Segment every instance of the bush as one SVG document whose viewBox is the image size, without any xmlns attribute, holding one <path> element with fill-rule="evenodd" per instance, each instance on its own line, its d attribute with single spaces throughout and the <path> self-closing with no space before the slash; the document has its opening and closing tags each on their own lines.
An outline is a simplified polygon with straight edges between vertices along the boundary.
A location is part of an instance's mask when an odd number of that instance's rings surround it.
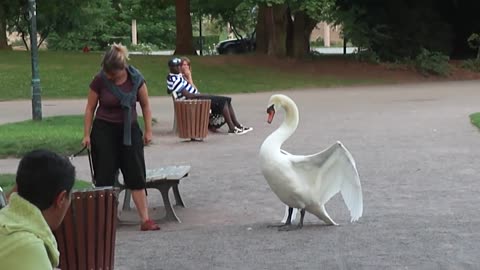
<svg viewBox="0 0 480 270">
<path fill-rule="evenodd" d="M 121 43 L 125 45 L 130 43 L 130 38 L 127 36 L 116 36 L 104 34 L 99 34 L 94 37 L 90 37 L 85 33 L 71 32 L 61 36 L 56 33 L 50 34 L 47 39 L 48 45 L 48 50 L 69 51 L 81 51 L 83 47 L 88 46 L 91 50 L 96 51 L 103 50 L 113 43 Z"/>
<path fill-rule="evenodd" d="M 217 44 L 213 43 L 213 44 L 208 46 L 208 47 L 203 49 L 203 55 L 206 56 L 218 55 L 218 53 L 216 49 Z"/>
<path fill-rule="evenodd" d="M 461 66 L 462 68 L 470 70 L 476 72 L 480 72 L 480 59 L 468 59 L 464 61 L 463 61 Z"/>
<path fill-rule="evenodd" d="M 422 48 L 420 53 L 416 57 L 414 61 L 416 69 L 425 75 L 431 74 L 435 75 L 446 76 L 450 73 L 449 57 L 439 52 L 430 52 L 429 50 Z"/>
<path fill-rule="evenodd" d="M 214 48 L 217 43 L 218 45 L 219 39 L 219 35 L 205 35 L 207 36 L 202 36 L 203 42 L 203 50 L 207 50 L 212 47 Z M 194 36 L 193 39 L 193 43 L 194 47 L 196 50 L 200 50 L 200 40 L 199 36 Z"/>
<path fill-rule="evenodd" d="M 387 69 L 392 70 L 411 70 L 415 65 L 413 61 L 409 58 L 402 58 L 404 59 L 399 59 L 392 62 L 386 62 L 385 65 Z"/>
<path fill-rule="evenodd" d="M 324 45 L 324 41 L 322 37 L 318 37 L 315 41 L 311 41 L 310 44 L 311 47 L 323 47 Z"/>
<path fill-rule="evenodd" d="M 356 60 L 362 62 L 373 63 L 377 64 L 380 63 L 380 59 L 378 55 L 372 50 L 359 50 L 354 56 Z"/>
<path fill-rule="evenodd" d="M 156 44 L 146 43 L 140 43 L 136 45 L 131 44 L 129 47 L 130 52 L 131 51 L 135 51 L 140 52 L 143 54 L 148 55 L 152 53 L 154 51 L 158 50 L 158 46 L 154 45 Z"/>
<path fill-rule="evenodd" d="M 480 59 L 480 35 L 476 33 L 474 33 L 470 35 L 470 36 L 467 40 L 467 42 L 470 48 L 478 50 L 477 51 L 477 60 Z"/>
</svg>

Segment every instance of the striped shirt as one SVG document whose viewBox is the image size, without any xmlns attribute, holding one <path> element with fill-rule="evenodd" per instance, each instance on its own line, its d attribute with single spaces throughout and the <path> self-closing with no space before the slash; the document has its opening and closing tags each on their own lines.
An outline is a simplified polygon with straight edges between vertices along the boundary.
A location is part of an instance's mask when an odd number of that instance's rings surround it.
<svg viewBox="0 0 480 270">
<path fill-rule="evenodd" d="M 187 98 L 181 93 L 184 89 L 190 93 L 195 94 L 199 93 L 197 89 L 193 86 L 184 78 L 182 74 L 176 74 L 170 73 L 167 77 L 167 90 L 168 94 L 173 94 L 171 93 L 175 92 L 176 99 L 183 99 Z"/>
</svg>

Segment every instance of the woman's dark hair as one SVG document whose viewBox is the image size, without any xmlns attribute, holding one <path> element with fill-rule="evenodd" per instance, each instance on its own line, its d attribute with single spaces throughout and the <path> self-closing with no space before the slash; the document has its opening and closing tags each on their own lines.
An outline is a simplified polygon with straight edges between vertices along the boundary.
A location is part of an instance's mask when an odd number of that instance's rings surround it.
<svg viewBox="0 0 480 270">
<path fill-rule="evenodd" d="M 180 68 L 181 62 L 182 62 L 180 58 L 176 57 L 174 57 L 168 61 L 168 65 L 169 67 L 170 73 L 176 74 L 180 73 Z"/>
<path fill-rule="evenodd" d="M 177 57 L 175 57 L 171 59 L 168 62 L 168 66 L 171 67 L 177 67 L 181 65 L 182 61 L 183 60 Z"/>
<path fill-rule="evenodd" d="M 18 167 L 16 177 L 17 191 L 20 196 L 39 208 L 41 210 L 47 209 L 53 204 L 55 199 L 63 190 L 70 194 L 74 184 L 75 178 L 75 168 L 68 159 L 48 150 L 34 150 L 23 157 Z"/>
<path fill-rule="evenodd" d="M 128 55 L 128 49 L 124 46 L 120 44 L 114 43 L 107 51 L 104 56 L 101 64 L 104 71 L 108 73 L 111 72 L 125 69 L 128 65 L 127 61 L 129 60 Z"/>
</svg>

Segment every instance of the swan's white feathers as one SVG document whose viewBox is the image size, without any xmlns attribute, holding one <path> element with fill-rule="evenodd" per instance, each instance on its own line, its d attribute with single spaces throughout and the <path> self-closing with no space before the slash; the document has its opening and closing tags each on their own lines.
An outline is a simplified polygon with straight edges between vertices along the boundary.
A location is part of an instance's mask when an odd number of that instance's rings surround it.
<svg viewBox="0 0 480 270">
<path fill-rule="evenodd" d="M 331 199 L 336 194 L 340 192 L 351 214 L 351 221 L 355 221 L 362 216 L 363 203 L 360 180 L 356 167 L 355 162 L 347 149 L 339 141 L 325 150 L 316 154 L 304 156 L 288 154 L 288 158 L 297 173 L 297 179 L 302 179 L 309 182 L 307 185 L 312 187 L 313 196 L 319 199 L 319 203 L 323 205 Z"/>
<path fill-rule="evenodd" d="M 289 98 L 283 95 L 275 95 L 269 100 L 278 108 L 283 108 L 287 114 L 281 126 L 264 141 L 260 150 L 260 162 L 263 174 L 269 185 L 282 202 L 293 208 L 318 209 L 318 205 L 324 210 L 323 205 L 329 201 L 333 196 L 340 192 L 351 215 L 351 222 L 357 221 L 362 216 L 363 210 L 363 202 L 361 185 L 355 162 L 351 154 L 341 142 L 337 142 L 323 151 L 310 155 L 294 155 L 281 149 L 281 145 L 292 135 L 298 124 L 298 110 L 294 102 Z"/>
</svg>

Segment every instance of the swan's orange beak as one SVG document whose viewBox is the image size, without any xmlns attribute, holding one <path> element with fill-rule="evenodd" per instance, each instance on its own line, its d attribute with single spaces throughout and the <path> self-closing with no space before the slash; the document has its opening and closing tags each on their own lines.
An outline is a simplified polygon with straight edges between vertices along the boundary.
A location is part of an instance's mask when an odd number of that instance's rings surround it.
<svg viewBox="0 0 480 270">
<path fill-rule="evenodd" d="M 274 105 L 270 105 L 272 106 L 268 107 L 267 111 L 268 117 L 267 121 L 270 125 L 273 120 L 275 113 Z"/>
</svg>

